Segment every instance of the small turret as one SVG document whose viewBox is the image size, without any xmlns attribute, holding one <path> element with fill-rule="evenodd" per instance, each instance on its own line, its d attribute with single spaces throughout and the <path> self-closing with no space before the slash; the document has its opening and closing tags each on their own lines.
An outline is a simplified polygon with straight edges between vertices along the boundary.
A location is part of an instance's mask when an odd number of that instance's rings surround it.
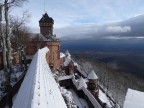
<svg viewBox="0 0 144 108">
<path fill-rule="evenodd" d="M 98 78 L 93 69 L 88 75 L 87 79 L 89 80 L 88 86 L 88 90 L 95 96 L 98 97 L 99 92 L 98 85 Z"/>
</svg>

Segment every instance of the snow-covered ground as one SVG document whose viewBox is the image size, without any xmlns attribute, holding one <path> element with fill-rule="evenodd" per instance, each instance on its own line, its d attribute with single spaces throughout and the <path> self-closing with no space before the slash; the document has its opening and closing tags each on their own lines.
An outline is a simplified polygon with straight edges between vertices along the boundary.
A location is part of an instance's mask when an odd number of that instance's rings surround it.
<svg viewBox="0 0 144 108">
<path fill-rule="evenodd" d="M 17 95 L 12 108 L 67 108 L 67 107 L 59 89 L 58 85 L 55 80 L 53 75 L 47 63 L 45 56 L 48 51 L 49 51 L 46 47 L 38 51 L 34 56 L 33 59 L 29 68 L 22 84 Z"/>
</svg>

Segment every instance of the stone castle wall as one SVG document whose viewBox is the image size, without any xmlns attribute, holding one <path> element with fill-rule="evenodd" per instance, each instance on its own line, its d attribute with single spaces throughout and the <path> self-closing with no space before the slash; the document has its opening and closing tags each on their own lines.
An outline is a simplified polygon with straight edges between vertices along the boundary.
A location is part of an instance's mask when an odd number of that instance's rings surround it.
<svg viewBox="0 0 144 108">
<path fill-rule="evenodd" d="M 48 47 L 50 51 L 47 53 L 47 61 L 49 64 L 53 64 L 55 70 L 56 69 L 60 67 L 61 66 L 59 65 L 63 63 L 60 63 L 64 61 L 62 59 L 64 58 L 60 59 L 60 42 L 58 41 L 31 41 L 27 43 L 25 50 L 25 54 L 28 55 L 34 55 L 38 50 L 39 49 L 40 49 L 46 46 Z M 17 53 L 13 54 L 13 64 L 20 64 L 20 59 L 18 51 Z M 3 67 L 2 52 L 0 52 L 0 69 L 4 68 Z"/>
</svg>

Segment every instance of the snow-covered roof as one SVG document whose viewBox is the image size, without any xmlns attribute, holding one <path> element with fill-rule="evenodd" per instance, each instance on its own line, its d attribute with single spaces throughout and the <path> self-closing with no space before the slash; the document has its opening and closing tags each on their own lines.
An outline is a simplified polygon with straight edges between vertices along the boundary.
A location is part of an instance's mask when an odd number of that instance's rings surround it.
<svg viewBox="0 0 144 108">
<path fill-rule="evenodd" d="M 64 66 L 68 66 L 71 61 L 72 60 L 70 56 L 67 56 L 65 57 Z"/>
<path fill-rule="evenodd" d="M 136 91 L 137 90 L 128 89 L 125 99 L 124 103 L 124 107 L 122 108 L 144 108 L 144 92 Z"/>
<path fill-rule="evenodd" d="M 78 67 L 78 64 L 72 60 L 71 55 L 67 49 L 65 54 L 61 53 L 63 54 L 60 53 L 60 57 L 63 56 L 61 57 L 65 57 L 64 66 L 68 66 L 71 61 L 75 64 L 73 65 Z"/>
<path fill-rule="evenodd" d="M 74 63 L 75 64 L 73 65 L 78 67 L 78 65 L 75 61 Z"/>
<path fill-rule="evenodd" d="M 65 54 L 61 52 L 60 54 L 60 58 L 66 57 L 65 56 Z"/>
<path fill-rule="evenodd" d="M 26 75 L 17 95 L 16 100 L 15 100 L 13 105 L 12 108 L 59 108 L 59 107 L 63 108 L 67 108 L 67 107 L 59 89 L 58 86 L 50 69 L 45 58 L 45 54 L 49 51 L 47 47 L 45 47 L 37 52 L 34 56 L 31 63 Z"/>
<path fill-rule="evenodd" d="M 86 84 L 84 79 L 82 77 L 79 79 L 78 90 L 79 90 L 83 87 L 87 88 L 87 84 Z"/>
<path fill-rule="evenodd" d="M 91 79 L 98 79 L 97 75 L 95 73 L 93 69 L 88 75 L 88 77 L 86 78 Z"/>
</svg>

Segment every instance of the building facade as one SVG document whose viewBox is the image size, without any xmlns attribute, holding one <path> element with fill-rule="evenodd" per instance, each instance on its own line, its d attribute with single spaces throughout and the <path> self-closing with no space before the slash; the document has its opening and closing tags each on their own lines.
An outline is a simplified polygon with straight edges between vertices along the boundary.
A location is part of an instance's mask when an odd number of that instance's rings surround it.
<svg viewBox="0 0 144 108">
<path fill-rule="evenodd" d="M 30 59 L 28 58 L 32 59 L 32 56 L 36 53 L 38 49 L 40 49 L 44 47 L 48 47 L 49 48 L 49 52 L 47 54 L 47 61 L 52 69 L 54 70 L 59 68 L 61 63 L 59 62 L 64 60 L 60 60 L 64 58 L 60 58 L 60 43 L 59 39 L 56 38 L 56 35 L 53 34 L 53 29 L 54 21 L 51 17 L 50 18 L 46 12 L 39 21 L 40 31 L 40 36 L 42 39 L 43 40 L 33 41 L 28 41 L 25 49 L 24 50 L 27 58 Z M 17 59 L 20 59 L 19 55 L 14 54 L 13 59 L 13 64 L 20 64 L 21 62 L 22 61 Z M 0 52 L 0 69 L 4 68 L 3 67 L 2 52 Z"/>
<path fill-rule="evenodd" d="M 46 12 L 42 17 L 39 22 L 40 30 L 41 35 L 45 37 L 46 41 L 46 44 L 48 45 L 46 45 L 49 49 L 50 50 L 48 55 L 47 60 L 51 68 L 52 68 L 56 69 L 60 67 L 60 43 L 59 39 L 56 38 L 56 35 L 53 34 L 53 27 L 54 21 L 51 17 L 50 18 Z"/>
</svg>

